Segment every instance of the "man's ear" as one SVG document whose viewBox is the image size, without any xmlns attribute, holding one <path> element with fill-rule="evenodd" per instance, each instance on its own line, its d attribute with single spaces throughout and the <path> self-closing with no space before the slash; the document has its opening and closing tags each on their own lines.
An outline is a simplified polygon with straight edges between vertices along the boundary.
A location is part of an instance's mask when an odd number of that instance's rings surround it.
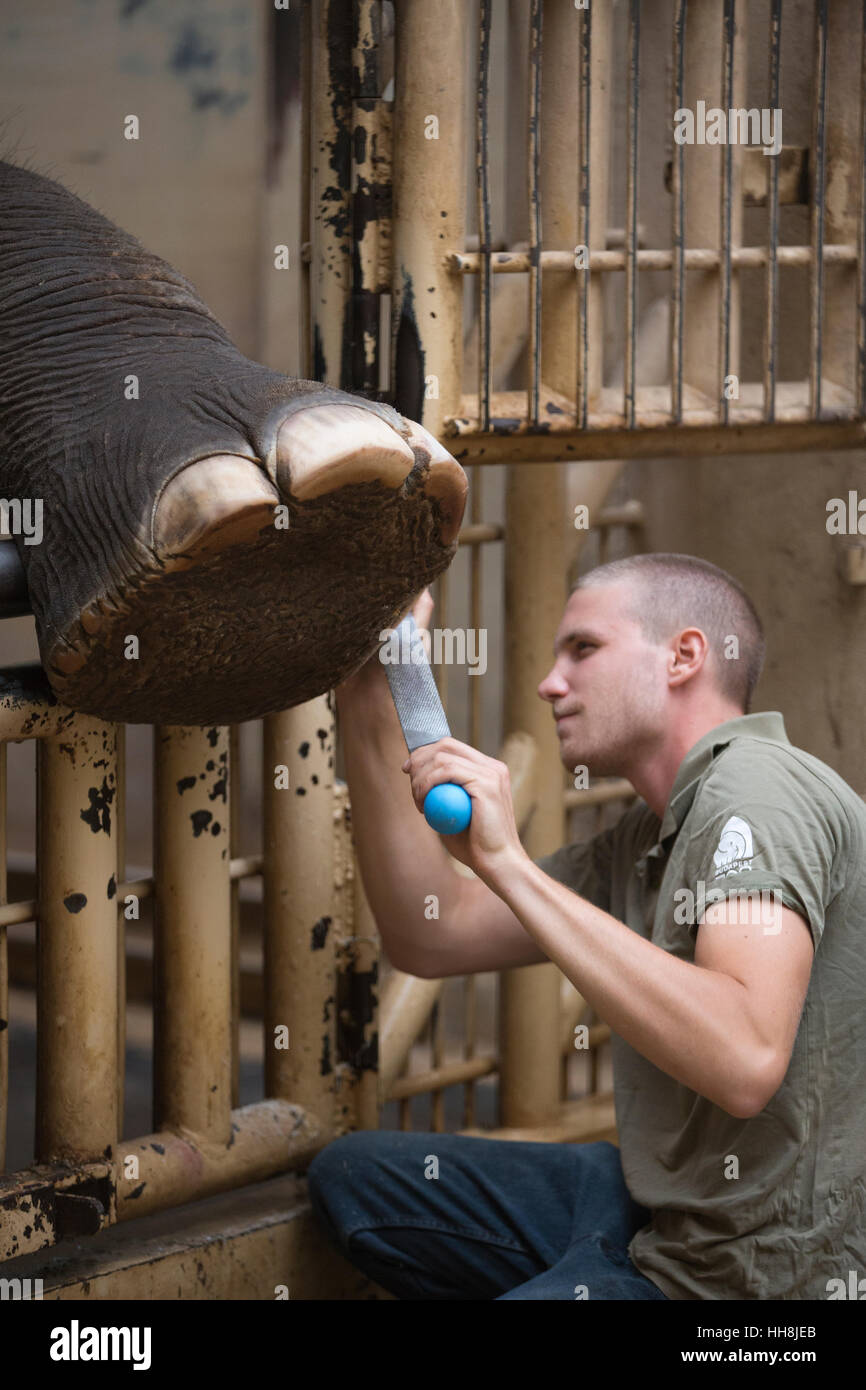
<svg viewBox="0 0 866 1390">
<path fill-rule="evenodd" d="M 669 655 L 669 684 L 680 685 L 693 678 L 703 667 L 709 652 L 708 638 L 701 628 L 692 627 L 681 630 L 672 640 Z"/>
</svg>

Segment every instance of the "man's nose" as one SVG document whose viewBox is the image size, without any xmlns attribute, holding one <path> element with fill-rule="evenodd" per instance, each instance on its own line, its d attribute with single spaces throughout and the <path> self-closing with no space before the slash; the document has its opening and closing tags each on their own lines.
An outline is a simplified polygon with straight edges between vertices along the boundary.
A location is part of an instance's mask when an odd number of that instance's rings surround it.
<svg viewBox="0 0 866 1390">
<path fill-rule="evenodd" d="M 569 687 L 555 665 L 537 688 L 537 692 L 542 699 L 552 702 L 566 693 Z"/>
</svg>

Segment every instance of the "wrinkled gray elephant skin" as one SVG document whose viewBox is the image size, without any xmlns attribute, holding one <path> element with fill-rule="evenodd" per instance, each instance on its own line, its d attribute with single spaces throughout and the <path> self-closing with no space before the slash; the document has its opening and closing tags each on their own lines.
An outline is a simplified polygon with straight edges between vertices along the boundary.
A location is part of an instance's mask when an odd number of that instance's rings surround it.
<svg viewBox="0 0 866 1390">
<path fill-rule="evenodd" d="M 42 533 L 37 544 L 17 534 L 44 667 L 55 695 L 71 707 L 111 720 L 204 725 L 252 719 L 320 695 L 358 668 L 377 648 L 381 630 L 394 625 L 418 592 L 447 567 L 454 555 L 468 487 L 462 468 L 428 432 L 389 406 L 308 381 L 292 379 L 243 357 L 185 278 L 59 184 L 9 163 L 0 163 L 0 498 L 41 503 Z"/>
</svg>

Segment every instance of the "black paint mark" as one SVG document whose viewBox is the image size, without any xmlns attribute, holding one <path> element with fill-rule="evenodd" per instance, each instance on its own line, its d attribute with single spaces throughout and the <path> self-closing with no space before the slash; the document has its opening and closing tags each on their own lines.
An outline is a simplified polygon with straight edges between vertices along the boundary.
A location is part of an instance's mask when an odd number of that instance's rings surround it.
<svg viewBox="0 0 866 1390">
<path fill-rule="evenodd" d="M 403 292 L 396 341 L 396 364 L 394 390 L 394 404 L 401 413 L 414 420 L 422 419 L 423 412 L 425 360 L 417 323 L 412 277 L 403 271 Z"/>
<path fill-rule="evenodd" d="M 330 1038 L 328 1034 L 324 1034 L 322 1040 L 322 1052 L 320 1062 L 320 1075 L 323 1076 L 329 1075 L 332 1071 L 332 1067 L 330 1057 Z"/>
<path fill-rule="evenodd" d="M 64 905 L 70 913 L 75 914 L 79 913 L 87 903 L 87 899 L 85 895 L 81 893 L 73 893 L 64 898 Z"/>
<path fill-rule="evenodd" d="M 151 1148 L 158 1153 L 162 1155 L 165 1153 L 165 1148 L 163 1145 L 156 1143 L 152 1143 Z"/>
<path fill-rule="evenodd" d="M 378 1034 L 375 1030 L 368 1034 L 368 1027 L 374 1020 L 377 1001 L 376 991 L 378 972 L 375 962 L 369 972 L 349 970 L 339 971 L 337 978 L 337 1057 L 357 1070 L 378 1070 Z"/>
<path fill-rule="evenodd" d="M 143 1182 L 129 1194 L 129 1199 L 132 1200 L 137 1199 L 144 1191 L 146 1184 L 147 1183 Z"/>
<path fill-rule="evenodd" d="M 322 750 L 323 752 L 328 736 L 328 731 L 319 727 L 316 732 L 322 746 Z"/>
<path fill-rule="evenodd" d="M 212 748 L 216 746 L 219 738 L 219 730 L 216 726 L 207 730 L 207 738 Z"/>
<path fill-rule="evenodd" d="M 196 779 L 195 776 L 188 776 L 178 780 L 177 785 L 178 794 L 182 795 L 186 790 L 194 787 L 196 783 Z"/>
<path fill-rule="evenodd" d="M 315 923 L 312 929 L 311 949 L 316 950 L 324 948 L 328 930 L 332 920 L 331 916 L 324 916 Z"/>
<path fill-rule="evenodd" d="M 306 795 L 306 789 L 301 787 L 295 789 L 295 795 L 302 796 Z"/>
<path fill-rule="evenodd" d="M 212 815 L 209 811 L 203 810 L 192 813 L 190 818 L 192 822 L 194 834 L 196 838 L 202 834 L 212 820 Z"/>
<path fill-rule="evenodd" d="M 219 834 L 221 828 L 220 823 L 215 821 L 211 827 L 211 833 L 214 837 Z"/>
<path fill-rule="evenodd" d="M 115 897 L 117 889 L 116 879 L 115 875 L 112 875 L 107 886 L 107 896 L 109 900 Z"/>
<path fill-rule="evenodd" d="M 304 741 L 299 747 L 298 752 L 300 757 L 305 758 L 309 755 L 310 745 L 309 741 Z"/>
<path fill-rule="evenodd" d="M 199 110 L 217 106 L 224 115 L 229 115 L 248 100 L 248 93 L 238 93 L 230 94 L 224 88 L 202 89 L 193 94 L 193 108 Z"/>
<path fill-rule="evenodd" d="M 213 45 L 209 45 L 194 24 L 188 23 L 182 27 L 176 46 L 169 61 L 169 66 L 177 73 L 187 72 L 195 68 L 212 68 L 218 55 L 218 50 Z"/>
<path fill-rule="evenodd" d="M 110 815 L 110 807 L 115 795 L 115 788 L 108 786 L 108 781 L 104 777 L 100 788 L 90 787 L 88 792 L 90 807 L 80 813 L 82 820 L 89 825 L 93 833 L 102 831 L 109 835 L 111 826 Z"/>
</svg>

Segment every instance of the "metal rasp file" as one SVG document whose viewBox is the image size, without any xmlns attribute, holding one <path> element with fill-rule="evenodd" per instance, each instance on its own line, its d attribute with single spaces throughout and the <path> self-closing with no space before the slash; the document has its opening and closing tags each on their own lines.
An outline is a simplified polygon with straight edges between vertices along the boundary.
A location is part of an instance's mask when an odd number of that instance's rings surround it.
<svg viewBox="0 0 866 1390">
<path fill-rule="evenodd" d="M 399 660 L 383 662 L 392 696 L 409 752 L 451 735 L 429 662 L 421 633 L 410 612 L 394 631 L 398 648 Z M 471 818 L 471 799 L 463 787 L 449 783 L 432 787 L 425 798 L 424 813 L 429 824 L 440 834 L 458 833 L 467 828 Z"/>
</svg>

